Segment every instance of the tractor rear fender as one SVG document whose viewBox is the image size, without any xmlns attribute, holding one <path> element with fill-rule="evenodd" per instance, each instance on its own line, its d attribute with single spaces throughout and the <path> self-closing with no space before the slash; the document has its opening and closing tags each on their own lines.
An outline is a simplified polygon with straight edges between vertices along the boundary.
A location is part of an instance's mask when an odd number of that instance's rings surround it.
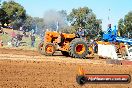
<svg viewBox="0 0 132 88">
<path fill-rule="evenodd" d="M 70 34 L 62 33 L 62 37 L 65 38 L 72 38 L 72 39 L 76 37 L 76 35 L 74 34 Z"/>
</svg>

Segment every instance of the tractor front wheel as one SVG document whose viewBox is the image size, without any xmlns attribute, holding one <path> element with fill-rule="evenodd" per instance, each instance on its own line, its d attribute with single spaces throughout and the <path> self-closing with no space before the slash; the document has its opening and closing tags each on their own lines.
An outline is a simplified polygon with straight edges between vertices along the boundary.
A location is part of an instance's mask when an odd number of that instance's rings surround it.
<svg viewBox="0 0 132 88">
<path fill-rule="evenodd" d="M 51 43 L 46 43 L 48 44 L 45 44 L 44 48 L 43 46 L 44 54 L 47 56 L 52 56 L 55 52 L 56 48 L 55 50 L 55 45 Z"/>
<path fill-rule="evenodd" d="M 43 42 L 41 42 L 38 47 L 39 54 L 40 52 L 43 56 L 44 54 L 43 46 L 44 46 Z"/>
</svg>

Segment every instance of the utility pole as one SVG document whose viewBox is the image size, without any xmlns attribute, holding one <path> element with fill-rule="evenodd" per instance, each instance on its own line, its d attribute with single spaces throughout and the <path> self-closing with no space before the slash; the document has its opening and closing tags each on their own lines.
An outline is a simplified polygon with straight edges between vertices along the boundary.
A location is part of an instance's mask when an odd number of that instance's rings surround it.
<svg viewBox="0 0 132 88">
<path fill-rule="evenodd" d="M 59 29 L 59 22 L 57 21 L 56 27 L 56 31 L 60 30 Z"/>
<path fill-rule="evenodd" d="M 108 21 L 110 25 L 110 13 L 111 9 L 108 9 L 109 13 L 108 11 Z"/>
</svg>

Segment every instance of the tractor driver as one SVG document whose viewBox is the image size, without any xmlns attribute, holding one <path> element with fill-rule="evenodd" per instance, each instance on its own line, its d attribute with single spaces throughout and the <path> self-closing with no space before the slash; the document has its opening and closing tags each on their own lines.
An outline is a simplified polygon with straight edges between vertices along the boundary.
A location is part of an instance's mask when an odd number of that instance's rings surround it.
<svg viewBox="0 0 132 88">
<path fill-rule="evenodd" d="M 111 33 L 112 29 L 111 28 L 111 24 L 108 24 L 108 33 Z"/>
<path fill-rule="evenodd" d="M 83 27 L 79 27 L 77 33 L 78 37 L 83 38 L 81 39 L 85 39 L 85 31 L 81 28 Z"/>
</svg>

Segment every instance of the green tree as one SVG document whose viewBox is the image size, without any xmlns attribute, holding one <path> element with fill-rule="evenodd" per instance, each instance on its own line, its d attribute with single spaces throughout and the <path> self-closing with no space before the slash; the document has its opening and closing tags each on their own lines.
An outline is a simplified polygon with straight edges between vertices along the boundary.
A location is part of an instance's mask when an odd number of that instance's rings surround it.
<svg viewBox="0 0 132 88">
<path fill-rule="evenodd" d="M 4 10 L 0 8 L 0 22 L 2 25 L 3 27 L 4 25 L 4 23 L 9 23 L 9 17 L 8 16 Z"/>
<path fill-rule="evenodd" d="M 39 33 L 41 33 L 43 28 L 45 27 L 43 18 L 36 17 L 26 16 L 26 20 L 24 21 L 23 28 L 25 31 L 32 31 L 30 30 L 34 29 Z"/>
<path fill-rule="evenodd" d="M 118 23 L 118 31 L 120 34 L 120 36 L 123 36 L 124 32 L 125 34 L 124 27 L 124 20 L 122 19 L 120 19 Z"/>
<path fill-rule="evenodd" d="M 120 32 L 121 36 L 125 36 L 124 35 L 128 37 L 130 37 L 132 38 L 132 11 L 131 11 L 127 13 L 123 19 L 121 18 L 118 22 L 118 31 Z M 129 33 L 129 36 L 128 35 Z"/>
<path fill-rule="evenodd" d="M 35 28 L 34 23 L 34 21 L 32 17 L 27 15 L 26 18 L 25 22 L 24 20 L 23 29 L 26 31 L 30 31 Z"/>
<path fill-rule="evenodd" d="M 92 11 L 92 10 L 87 7 L 82 7 L 84 8 L 72 9 L 72 11 L 68 16 L 67 18 L 69 22 L 70 22 L 73 27 L 74 25 L 75 30 L 76 29 L 80 26 L 88 30 L 85 31 L 88 31 L 90 36 L 91 33 L 91 37 L 93 37 L 97 35 L 101 30 L 101 25 L 102 21 L 101 20 L 96 18 L 96 16 Z"/>
<path fill-rule="evenodd" d="M 4 19 L 5 17 L 6 20 L 7 21 L 2 23 L 8 23 L 6 24 L 11 23 L 13 24 L 15 23 L 19 24 L 17 23 L 22 24 L 23 22 L 26 18 L 26 12 L 23 6 L 20 5 L 20 4 L 13 1 L 4 1 L 2 4 L 1 9 L 7 14 L 5 15 L 1 14 L 1 15 L 3 18 Z M 7 19 L 8 17 L 8 21 Z"/>
<path fill-rule="evenodd" d="M 62 28 L 61 27 L 61 32 L 64 33 L 75 33 L 76 31 L 74 27 L 75 26 L 66 26 Z"/>
<path fill-rule="evenodd" d="M 36 30 L 38 34 L 40 34 L 44 31 L 43 30 L 45 27 L 44 19 L 42 18 L 36 17 L 32 18 L 34 19 L 35 25 L 37 28 Z"/>
</svg>

